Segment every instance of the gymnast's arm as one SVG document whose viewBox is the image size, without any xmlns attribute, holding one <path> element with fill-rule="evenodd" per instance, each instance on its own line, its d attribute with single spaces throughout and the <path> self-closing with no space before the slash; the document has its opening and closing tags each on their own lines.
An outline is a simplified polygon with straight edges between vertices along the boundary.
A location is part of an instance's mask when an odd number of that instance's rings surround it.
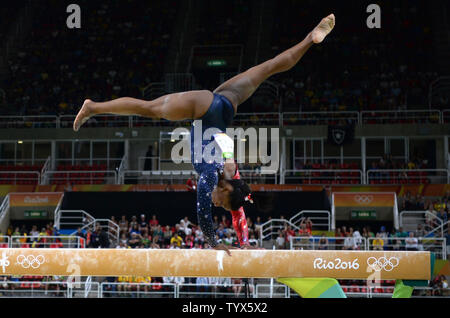
<svg viewBox="0 0 450 318">
<path fill-rule="evenodd" d="M 218 244 L 215 238 L 215 232 L 213 224 L 212 215 L 212 205 L 211 194 L 217 182 L 218 175 L 217 172 L 209 173 L 206 172 L 201 174 L 198 182 L 197 195 L 197 209 L 198 223 L 209 245 L 215 249 L 224 250 L 230 255 L 231 255 L 227 246 L 223 244 Z"/>
</svg>

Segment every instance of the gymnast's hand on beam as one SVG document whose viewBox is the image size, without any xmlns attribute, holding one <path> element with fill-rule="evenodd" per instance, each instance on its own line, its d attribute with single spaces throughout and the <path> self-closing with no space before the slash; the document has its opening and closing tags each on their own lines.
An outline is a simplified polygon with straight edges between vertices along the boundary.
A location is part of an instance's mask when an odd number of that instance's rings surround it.
<svg viewBox="0 0 450 318">
<path fill-rule="evenodd" d="M 224 244 L 219 244 L 213 248 L 217 250 L 222 250 L 226 252 L 230 257 L 231 255 L 230 249 L 236 249 L 236 247 L 228 246 Z"/>
</svg>

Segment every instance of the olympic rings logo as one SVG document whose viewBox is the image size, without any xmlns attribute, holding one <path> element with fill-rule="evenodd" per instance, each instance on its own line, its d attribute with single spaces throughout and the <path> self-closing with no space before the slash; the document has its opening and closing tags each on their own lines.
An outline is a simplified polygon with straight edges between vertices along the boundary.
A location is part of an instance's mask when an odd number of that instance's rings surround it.
<svg viewBox="0 0 450 318">
<path fill-rule="evenodd" d="M 367 265 L 375 271 L 378 272 L 382 270 L 388 271 L 388 272 L 392 271 L 395 267 L 397 267 L 399 263 L 399 259 L 395 257 L 391 257 L 388 259 L 385 257 L 379 257 L 381 258 L 377 259 L 374 257 L 369 257 L 367 260 Z"/>
<path fill-rule="evenodd" d="M 17 263 L 26 269 L 32 267 L 30 268 L 36 269 L 45 262 L 45 260 L 44 256 L 40 255 L 39 254 L 36 258 L 34 255 L 23 256 L 25 255 L 19 255 L 17 258 Z"/>
<path fill-rule="evenodd" d="M 354 197 L 354 201 L 361 204 L 367 204 L 372 202 L 373 200 L 373 196 L 371 195 L 355 195 Z"/>
</svg>

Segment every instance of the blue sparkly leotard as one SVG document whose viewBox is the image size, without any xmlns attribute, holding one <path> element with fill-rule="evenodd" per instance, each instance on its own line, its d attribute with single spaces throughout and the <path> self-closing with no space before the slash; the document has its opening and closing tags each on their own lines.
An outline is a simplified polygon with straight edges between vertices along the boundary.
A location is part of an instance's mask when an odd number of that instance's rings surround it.
<svg viewBox="0 0 450 318">
<path fill-rule="evenodd" d="M 234 109 L 230 101 L 224 96 L 214 93 L 214 98 L 208 110 L 201 119 L 201 136 L 195 136 L 195 125 L 200 123 L 196 120 L 191 127 L 191 160 L 194 167 L 199 176 L 197 187 L 197 215 L 199 225 L 209 245 L 213 247 L 217 245 L 212 217 L 212 203 L 211 194 L 215 186 L 218 182 L 219 173 L 223 170 L 224 163 L 214 161 L 210 162 L 206 162 L 200 153 L 200 158 L 198 152 L 201 148 L 202 155 L 206 145 L 212 142 L 213 138 L 203 140 L 203 134 L 207 128 L 215 128 L 225 133 L 226 128 L 230 125 L 234 116 Z M 197 134 L 200 132 L 198 128 Z"/>
</svg>

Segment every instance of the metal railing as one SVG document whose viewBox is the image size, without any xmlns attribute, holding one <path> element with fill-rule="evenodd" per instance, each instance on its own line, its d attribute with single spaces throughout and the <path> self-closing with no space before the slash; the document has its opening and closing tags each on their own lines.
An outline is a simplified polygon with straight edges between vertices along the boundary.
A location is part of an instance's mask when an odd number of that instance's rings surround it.
<svg viewBox="0 0 450 318">
<path fill-rule="evenodd" d="M 40 183 L 42 184 L 46 184 L 45 181 L 47 180 L 43 180 L 43 175 L 44 177 L 45 172 L 49 171 L 51 168 L 52 161 L 51 160 L 51 156 L 48 156 L 40 172 L 41 176 Z"/>
<path fill-rule="evenodd" d="M 414 238 L 406 237 L 384 237 L 374 238 L 372 237 L 367 239 L 367 243 L 366 250 L 374 250 L 378 249 L 383 250 L 400 250 L 423 251 L 429 251 L 435 253 L 437 257 L 443 259 L 447 259 L 446 244 L 446 238 L 442 238 L 412 237 Z M 382 245 L 379 244 L 375 245 L 373 244 L 375 240 L 382 240 Z M 411 239 L 416 239 L 412 242 Z"/>
<path fill-rule="evenodd" d="M 259 233 L 259 240 L 260 246 L 263 246 L 264 240 L 268 239 L 270 240 L 274 240 L 278 236 L 279 232 L 285 228 L 285 226 L 290 226 L 294 231 L 298 231 L 299 229 L 298 227 L 287 220 L 285 219 L 272 219 L 262 224 L 258 227 Z"/>
<path fill-rule="evenodd" d="M 0 298 L 185 298 L 198 297 L 209 298 L 236 298 L 235 292 L 240 291 L 237 297 L 241 298 L 245 297 L 245 284 L 211 284 L 201 285 L 195 284 L 143 283 L 129 283 L 105 282 L 101 283 L 89 281 L 75 283 L 67 281 L 46 281 L 34 280 L 22 281 L 0 280 Z M 363 285 L 341 285 L 346 296 L 350 298 L 392 298 L 395 286 L 386 286 L 365 284 Z M 250 298 L 297 298 L 300 297 L 287 286 L 278 284 L 249 284 Z M 450 288 L 443 288 L 423 287 L 415 287 L 411 298 L 448 298 L 450 294 Z M 437 290 L 441 292 L 443 296 L 420 295 L 424 292 L 430 294 Z M 359 292 L 347 291 L 357 287 Z"/>
<path fill-rule="evenodd" d="M 330 211 L 322 210 L 303 210 L 293 216 L 289 220 L 289 222 L 300 228 L 300 223 L 301 225 L 302 220 L 306 220 L 308 217 L 311 221 L 314 229 L 318 229 L 322 230 L 331 231 L 331 215 Z"/>
<path fill-rule="evenodd" d="M 367 250 L 367 241 L 365 237 L 329 237 L 307 236 L 291 236 L 289 244 L 290 244 L 290 249 L 295 250 L 358 250 Z M 324 240 L 325 242 L 321 241 Z"/>
<path fill-rule="evenodd" d="M 302 112 L 286 112 L 237 113 L 232 125 L 243 126 L 250 124 L 287 126 L 300 125 L 337 125 L 341 123 L 350 124 L 404 124 L 425 123 L 440 124 L 450 122 L 450 109 L 442 110 L 443 111 L 428 109 L 430 110 L 415 110 L 357 111 Z M 189 126 L 191 121 L 172 121 L 134 116 L 110 115 L 109 114 L 92 116 L 84 125 L 84 127 L 96 128 L 121 127 L 136 128 L 146 126 Z M 71 128 L 76 115 L 60 115 L 58 116 L 0 116 L 0 128 Z M 155 98 L 165 94 L 166 88 L 163 83 L 153 83 L 158 85 L 146 88 L 146 96 L 155 96 Z M 270 88 L 272 94 L 277 94 L 275 86 Z"/>
<path fill-rule="evenodd" d="M 92 117 L 86 122 L 83 125 L 84 128 L 97 128 L 120 127 L 131 127 L 131 116 L 102 114 L 103 115 L 97 115 Z M 57 128 L 72 128 L 76 115 L 59 115 L 59 124 Z"/>
<path fill-rule="evenodd" d="M 100 297 L 103 298 L 170 298 L 177 298 L 177 285 L 168 283 L 143 283 L 125 282 L 115 283 L 103 282 L 101 284 Z"/>
<path fill-rule="evenodd" d="M 241 179 L 249 183 L 256 184 L 254 183 L 261 184 L 277 184 L 277 173 L 262 173 L 261 174 L 260 169 L 255 169 L 251 170 L 247 169 L 240 169 L 239 172 Z"/>
<path fill-rule="evenodd" d="M 202 297 L 215 298 L 244 298 L 246 285 L 244 284 L 229 284 L 225 285 L 215 284 L 186 284 L 185 283 L 177 285 L 178 293 L 177 291 L 178 298 Z M 254 298 L 254 285 L 249 284 L 251 294 L 250 298 Z"/>
<path fill-rule="evenodd" d="M 6 233 L 7 228 L 9 224 L 9 214 L 10 200 L 9 193 L 3 200 L 2 204 L 0 206 L 0 231 L 3 231 L 1 232 Z"/>
<path fill-rule="evenodd" d="M 91 230 L 89 231 L 94 232 L 97 227 L 98 226 L 107 233 L 110 243 L 110 248 L 113 248 L 117 246 L 119 242 L 120 231 L 120 227 L 115 223 L 108 219 L 94 219 L 94 220 L 88 223 L 81 227 L 81 231 L 87 230 Z M 75 235 L 76 231 L 72 233 L 71 234 L 71 235 Z"/>
<path fill-rule="evenodd" d="M 336 125 L 343 121 L 347 124 L 351 123 L 358 124 L 360 123 L 360 114 L 356 111 L 333 111 L 329 112 L 282 112 L 282 126 L 303 125 Z"/>
<path fill-rule="evenodd" d="M 439 234 L 443 237 L 445 232 L 446 234 L 450 225 L 450 220 L 438 226 L 434 229 L 430 231 L 427 235 L 427 236 L 432 237 L 439 236 Z M 450 251 L 449 249 L 447 252 L 448 254 Z M 447 244 L 449 243 L 448 241 Z"/>
<path fill-rule="evenodd" d="M 373 170 L 369 169 L 366 173 L 368 178 L 366 179 L 368 184 L 378 184 L 382 183 L 387 184 L 401 184 L 412 183 L 416 184 L 427 183 L 440 183 L 445 184 L 450 183 L 450 171 L 446 169 L 379 169 Z"/>
<path fill-rule="evenodd" d="M 256 284 L 255 287 L 254 298 L 291 298 L 290 288 L 285 285 L 277 284 Z"/>
<path fill-rule="evenodd" d="M 36 171 L 14 171 L 8 172 L 4 171 L 0 171 L 0 184 L 11 184 L 15 185 L 22 184 L 20 185 L 29 184 L 39 184 L 40 178 L 40 173 Z"/>
<path fill-rule="evenodd" d="M 70 282 L 52 281 L 4 281 L 0 280 L 0 298 L 100 298 L 100 290 L 99 283 L 93 282 L 88 282 L 91 286 L 89 292 L 86 294 L 86 282 L 78 282 L 74 284 Z"/>
<path fill-rule="evenodd" d="M 140 184 L 166 184 L 168 180 L 172 184 L 182 184 L 186 182 L 190 178 L 191 174 L 197 175 L 196 171 L 190 170 L 140 170 L 128 170 L 122 172 L 119 178 L 126 184 L 128 184 L 128 182 Z"/>
<path fill-rule="evenodd" d="M 0 116 L 0 128 L 6 129 L 13 128 L 59 128 L 58 120 L 58 116 Z"/>
<path fill-rule="evenodd" d="M 80 237 L 76 236 L 63 236 L 65 235 L 57 236 L 39 236 L 11 236 L 10 247 L 13 248 L 27 248 L 25 247 L 34 248 L 79 248 L 83 247 Z"/>
<path fill-rule="evenodd" d="M 63 170 L 59 171 L 47 171 L 44 173 L 43 180 L 45 180 L 50 184 L 65 184 L 69 183 L 74 184 L 118 184 L 117 175 L 118 177 L 117 171 L 113 170 L 82 170 L 70 171 Z"/>
<path fill-rule="evenodd" d="M 234 118 L 232 122 L 232 126 L 243 127 L 250 125 L 267 126 L 277 126 L 281 127 L 281 113 L 269 112 L 267 113 L 237 113 Z"/>
<path fill-rule="evenodd" d="M 298 170 L 293 170 L 287 169 L 282 172 L 286 183 L 289 181 L 299 182 L 305 184 L 363 184 L 363 172 L 360 170 L 349 170 L 327 169 Z"/>
<path fill-rule="evenodd" d="M 406 231 L 417 231 L 420 224 L 421 225 L 425 237 L 429 236 L 431 232 L 438 228 L 442 229 L 439 236 L 443 237 L 444 234 L 443 229 L 443 221 L 436 215 L 426 210 L 424 211 L 404 211 L 400 212 L 399 217 L 399 225 Z"/>
<path fill-rule="evenodd" d="M 425 110 L 407 110 L 367 111 L 361 111 L 361 124 L 397 124 L 430 123 L 437 124 L 442 123 L 441 116 L 441 112 L 438 110 L 427 109 L 429 110 L 423 109 Z"/>
<path fill-rule="evenodd" d="M 75 229 L 79 227 L 82 227 L 87 224 L 95 220 L 95 218 L 84 210 L 56 210 L 55 213 L 55 220 L 54 224 L 57 228 L 61 230 L 66 229 Z"/>
</svg>

